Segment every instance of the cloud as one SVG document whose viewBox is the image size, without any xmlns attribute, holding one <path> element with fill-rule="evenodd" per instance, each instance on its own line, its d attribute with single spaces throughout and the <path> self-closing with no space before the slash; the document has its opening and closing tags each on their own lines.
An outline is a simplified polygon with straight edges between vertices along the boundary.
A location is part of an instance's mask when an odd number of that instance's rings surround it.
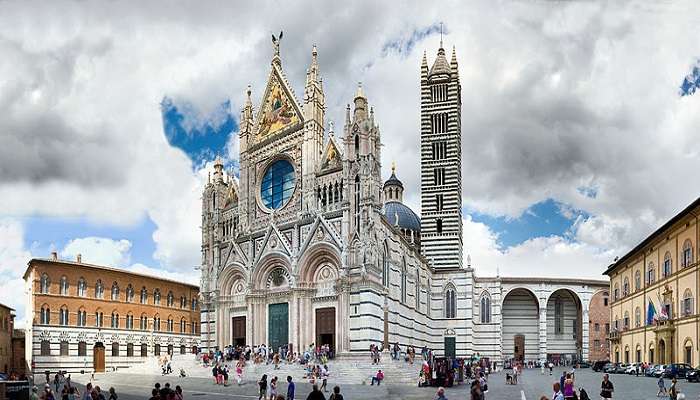
<svg viewBox="0 0 700 400">
<path fill-rule="evenodd" d="M 60 254 L 62 258 L 75 260 L 78 254 L 81 254 L 81 258 L 83 262 L 114 267 L 118 267 L 128 265 L 130 261 L 130 251 L 133 244 L 129 241 L 124 239 L 120 240 L 115 240 L 107 238 L 95 237 L 87 237 L 83 238 L 77 238 L 68 242 Z"/>
<path fill-rule="evenodd" d="M 27 263 L 31 257 L 31 253 L 24 246 L 24 232 L 22 224 L 18 220 L 7 218 L 0 218 L 0 273 L 3 278 L 0 284 L 0 303 L 8 306 L 16 310 L 18 328 L 24 326 L 24 316 L 25 304 L 24 283 L 22 276 L 26 269 Z"/>
<path fill-rule="evenodd" d="M 514 246 L 502 248 L 498 245 L 498 235 L 485 224 L 473 221 L 469 215 L 463 220 L 464 238 L 464 257 L 466 265 L 467 256 L 471 257 L 472 266 L 476 271 L 477 276 L 518 276 L 541 277 L 557 277 L 570 278 L 574 277 L 602 279 L 601 275 L 614 256 L 614 252 L 577 241 L 554 235 L 546 237 L 535 237 Z"/>
<path fill-rule="evenodd" d="M 446 47 L 456 46 L 462 87 L 463 198 L 465 207 L 485 214 L 516 218 L 531 206 L 549 198 L 585 214 L 572 238 L 532 239 L 517 249 L 546 251 L 555 260 L 558 254 L 605 254 L 607 250 L 629 247 L 700 193 L 700 183 L 693 175 L 700 165 L 696 141 L 700 96 L 678 96 L 678 85 L 700 53 L 700 27 L 692 18 L 700 7 L 694 2 L 656 5 L 633 3 L 531 3 L 500 7 L 484 0 L 466 7 L 429 4 L 400 7 L 385 2 L 300 4 L 287 8 L 275 2 L 236 4 L 224 1 L 205 7 L 155 2 L 136 8 L 123 3 L 0 3 L 0 150 L 0 198 L 4 215 L 78 216 L 108 224 L 130 225 L 148 216 L 157 227 L 153 235 L 159 267 L 184 272 L 200 262 L 200 194 L 207 174 L 165 138 L 159 105 L 164 96 L 187 102 L 196 115 L 212 116 L 228 100 L 234 117 L 243 104 L 247 85 L 252 84 L 254 105 L 258 107 L 268 72 L 271 53 L 269 34 L 283 28 L 282 65 L 300 100 L 312 44 L 317 44 L 329 119 L 342 126 L 345 104 L 351 101 L 357 81 L 361 80 L 382 132 L 383 175 L 388 177 L 391 161 L 396 159 L 407 203 L 419 211 L 419 65 L 424 49 L 432 63 L 440 40 L 434 28 L 441 20 L 449 30 L 443 39 Z M 236 160 L 237 138 L 233 133 L 223 151 L 229 160 Z"/>
</svg>

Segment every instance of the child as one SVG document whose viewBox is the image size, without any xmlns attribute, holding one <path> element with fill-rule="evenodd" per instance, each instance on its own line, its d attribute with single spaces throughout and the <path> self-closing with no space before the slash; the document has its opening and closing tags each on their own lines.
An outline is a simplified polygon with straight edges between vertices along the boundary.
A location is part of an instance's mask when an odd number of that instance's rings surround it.
<svg viewBox="0 0 700 400">
<path fill-rule="evenodd" d="M 659 378 L 657 382 L 658 388 L 657 397 L 659 397 L 662 393 L 662 391 L 664 395 L 668 395 L 668 393 L 665 387 L 665 381 L 664 383 L 663 373 Z"/>
</svg>

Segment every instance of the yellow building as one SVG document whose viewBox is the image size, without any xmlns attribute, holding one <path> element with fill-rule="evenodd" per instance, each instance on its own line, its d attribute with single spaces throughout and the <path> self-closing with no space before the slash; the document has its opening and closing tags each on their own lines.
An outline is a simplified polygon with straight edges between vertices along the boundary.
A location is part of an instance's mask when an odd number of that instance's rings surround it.
<svg viewBox="0 0 700 400">
<path fill-rule="evenodd" d="M 700 274 L 697 261 L 697 252 L 700 235 L 698 220 L 700 213 L 700 197 L 609 267 L 604 273 L 610 277 L 610 290 L 611 296 L 610 321 L 611 361 L 624 363 L 643 362 L 664 364 L 673 363 L 687 363 L 695 366 L 700 363 L 700 354 L 698 348 L 700 337 L 699 317 L 695 306 L 700 290 Z M 650 312 L 650 303 L 656 312 Z"/>
</svg>

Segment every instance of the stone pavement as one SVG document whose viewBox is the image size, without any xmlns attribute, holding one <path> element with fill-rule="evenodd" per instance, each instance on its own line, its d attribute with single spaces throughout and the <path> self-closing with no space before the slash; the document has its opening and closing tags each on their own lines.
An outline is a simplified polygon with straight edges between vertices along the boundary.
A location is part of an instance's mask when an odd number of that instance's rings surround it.
<svg viewBox="0 0 700 400">
<path fill-rule="evenodd" d="M 155 382 L 170 382 L 172 387 L 179 384 L 183 387 L 186 399 L 198 398 L 215 399 L 257 399 L 257 387 L 252 376 L 240 387 L 233 383 L 228 387 L 214 385 L 211 379 L 202 377 L 192 377 L 182 378 L 172 375 L 166 377 L 150 374 L 110 373 L 112 374 L 98 374 L 94 383 L 105 390 L 112 386 L 116 388 L 120 400 L 147 399 Z M 542 395 L 551 396 L 551 383 L 558 379 L 562 369 L 555 369 L 553 376 L 541 375 L 540 370 L 525 370 L 519 385 L 504 385 L 504 373 L 492 374 L 489 380 L 488 400 L 499 399 L 528 400 L 539 400 Z M 436 388 L 419 388 L 411 384 L 401 383 L 386 383 L 378 387 L 359 384 L 340 384 L 341 392 L 346 399 L 383 399 L 430 400 L 434 398 Z M 636 400 L 656 399 L 656 379 L 613 374 L 611 377 L 616 389 L 614 398 Z M 587 390 L 592 399 L 598 399 L 599 388 L 602 374 L 585 369 L 577 372 L 576 385 Z M 700 383 L 688 383 L 681 379 L 678 386 L 686 395 L 686 399 L 698 399 L 700 394 Z M 446 389 L 447 398 L 453 400 L 469 399 L 467 384 Z M 312 387 L 306 382 L 297 382 L 297 399 L 305 399 Z M 74 381 L 79 384 L 86 384 L 90 375 L 73 376 Z M 279 385 L 279 393 L 286 394 L 286 383 Z M 330 390 L 337 383 L 330 379 L 328 385 Z M 281 380 L 286 378 L 278 374 Z"/>
</svg>

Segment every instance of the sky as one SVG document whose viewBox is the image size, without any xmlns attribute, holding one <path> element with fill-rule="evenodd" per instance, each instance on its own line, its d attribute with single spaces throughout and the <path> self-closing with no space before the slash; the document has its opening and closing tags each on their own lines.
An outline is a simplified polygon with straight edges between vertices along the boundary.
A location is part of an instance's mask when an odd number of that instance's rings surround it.
<svg viewBox="0 0 700 400">
<path fill-rule="evenodd" d="M 392 161 L 406 189 L 403 200 L 419 214 L 419 67 L 424 51 L 432 65 L 442 37 L 446 50 L 456 49 L 462 90 L 462 139 L 464 251 L 479 276 L 551 276 L 598 278 L 607 265 L 700 195 L 698 136 L 700 132 L 700 41 L 700 5 L 696 2 L 557 2 L 525 1 L 423 2 L 300 2 L 288 7 L 282 2 L 106 2 L 0 2 L 0 274 L 0 302 L 16 308 L 20 324 L 24 316 L 22 275 L 31 257 L 48 257 L 52 250 L 69 260 L 81 252 L 83 260 L 197 283 L 200 258 L 200 195 L 215 156 L 223 158 L 228 174 L 238 174 L 238 124 L 247 86 L 251 86 L 254 105 L 258 107 L 270 66 L 272 33 L 284 32 L 281 48 L 283 68 L 299 99 L 315 43 L 326 97 L 327 121 L 342 127 L 345 107 L 361 81 L 382 133 L 382 175 L 388 178 Z"/>
</svg>

